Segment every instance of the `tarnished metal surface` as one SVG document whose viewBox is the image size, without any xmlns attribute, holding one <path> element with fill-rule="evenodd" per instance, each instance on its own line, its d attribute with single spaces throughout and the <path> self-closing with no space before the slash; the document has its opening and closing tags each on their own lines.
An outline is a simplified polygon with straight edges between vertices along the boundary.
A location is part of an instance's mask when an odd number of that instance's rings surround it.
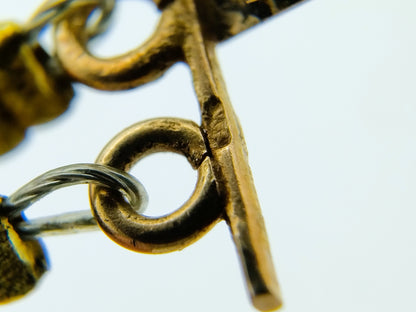
<svg viewBox="0 0 416 312">
<path fill-rule="evenodd" d="M 148 217 L 136 213 L 121 197 L 111 190 L 95 186 L 90 187 L 90 197 L 93 210 L 99 224 L 105 233 L 116 242 L 131 250 L 149 253 L 160 253 L 181 250 L 198 239 L 210 229 L 218 221 L 223 212 L 222 200 L 218 194 L 216 181 L 213 175 L 204 140 L 199 128 L 195 123 L 183 119 L 166 118 L 162 119 L 154 119 L 139 123 L 123 131 L 110 142 L 98 157 L 97 162 L 124 170 L 129 170 L 133 164 L 149 154 L 164 151 L 169 151 L 185 155 L 194 169 L 198 169 L 198 181 L 193 194 L 181 208 L 172 213 L 159 218 Z"/>
<path fill-rule="evenodd" d="M 260 310 L 277 309 L 282 303 L 269 248 L 267 236 L 249 165 L 242 131 L 229 100 L 215 55 L 215 46 L 219 42 L 298 2 L 294 1 L 256 1 L 248 3 L 241 1 L 172 0 L 158 3 L 162 11 L 160 21 L 153 35 L 140 47 L 124 55 L 109 59 L 99 59 L 88 53 L 86 37 L 82 35 L 90 12 L 86 9 L 82 14 L 74 14 L 60 24 L 57 31 L 57 54 L 66 70 L 74 79 L 98 89 L 115 90 L 132 88 L 156 79 L 173 64 L 179 61 L 186 62 L 191 69 L 195 91 L 200 105 L 202 121 L 201 130 L 204 137 L 210 169 L 200 169 L 200 176 L 211 176 L 211 167 L 218 192 L 217 203 L 205 204 L 205 210 L 214 212 L 218 209 L 229 224 L 240 258 L 253 304 Z M 185 226 L 191 212 L 192 202 L 197 202 L 203 196 L 211 197 L 205 192 L 191 197 L 188 203 L 172 214 L 161 218 L 146 219 L 123 206 L 123 201 L 92 186 L 91 202 L 99 224 L 110 237 L 127 248 L 155 253 L 181 249 L 205 231 L 205 225 L 186 233 L 186 238 L 172 234 L 170 241 L 164 241 L 173 223 L 178 229 Z M 152 147 L 161 138 L 166 139 L 169 134 L 149 136 L 147 142 L 137 143 L 130 128 L 113 141 L 98 158 L 99 162 L 127 170 L 136 157 L 143 145 Z M 159 237 L 161 241 L 144 242 L 142 237 Z M 177 142 L 171 140 L 163 149 L 175 149 Z M 185 136 L 176 139 L 186 140 Z M 155 125 L 155 133 L 159 126 Z"/>
<path fill-rule="evenodd" d="M 100 59 L 90 54 L 87 47 L 91 35 L 87 21 L 93 10 L 97 8 L 97 1 L 92 1 L 67 12 L 56 24 L 56 56 L 66 75 L 75 81 L 103 90 L 122 90 L 136 87 L 156 79 L 177 62 L 185 62 L 190 68 L 201 113 L 201 126 L 187 120 L 167 118 L 155 119 L 139 123 L 123 131 L 106 146 L 97 159 L 98 163 L 128 171 L 134 163 L 150 153 L 161 151 L 172 151 L 185 155 L 193 168 L 197 169 L 199 178 L 193 194 L 185 204 L 173 213 L 157 218 L 151 218 L 140 214 L 115 190 L 100 186 L 90 186 L 90 199 L 94 215 L 102 230 L 112 239 L 123 246 L 132 250 L 149 253 L 159 253 L 180 250 L 201 237 L 222 218 L 228 223 L 238 252 L 252 301 L 257 309 L 266 311 L 280 308 L 282 301 L 269 248 L 268 240 L 248 161 L 248 156 L 242 131 L 227 94 L 215 53 L 215 45 L 302 1 L 258 0 L 155 0 L 161 11 L 160 21 L 152 36 L 140 47 L 123 55 L 108 59 Z M 55 75 L 54 67 L 48 67 L 51 59 L 36 46 L 27 46 L 24 36 L 17 36 L 18 30 L 0 32 L 0 53 L 6 53 L 0 68 L 0 128 L 0 142 L 4 153 L 22 139 L 25 128 L 33 124 L 53 118 L 65 109 L 72 95 L 69 79 Z M 23 75 L 14 75 L 20 70 Z M 112 1 L 106 7 L 111 9 Z M 14 70 L 13 79 L 9 77 Z M 23 92 L 18 92 L 23 85 Z"/>
<path fill-rule="evenodd" d="M 70 16 L 59 25 L 57 33 L 57 54 L 65 69 L 74 79 L 95 88 L 106 90 L 118 90 L 132 88 L 146 83 L 158 78 L 176 62 L 185 61 L 188 48 L 185 42 L 192 34 L 198 28 L 204 41 L 208 40 L 216 43 L 235 35 L 269 17 L 279 13 L 288 8 L 305 0 L 282 1 L 262 0 L 249 2 L 242 0 L 192 0 L 187 4 L 177 0 L 161 0 L 158 5 L 162 10 L 160 21 L 154 32 L 143 45 L 134 50 L 122 55 L 107 59 L 101 59 L 93 56 L 87 49 L 87 42 L 88 36 L 85 35 L 86 22 L 92 8 L 85 7 Z M 186 5 L 195 7 L 194 16 L 189 15 Z"/>
<path fill-rule="evenodd" d="M 23 296 L 33 289 L 39 279 L 47 269 L 47 262 L 41 245 L 38 240 L 23 241 L 10 222 L 7 217 L 0 217 L 0 304 L 9 302 Z M 0 197 L 0 204 L 4 200 Z"/>
<path fill-rule="evenodd" d="M 24 137 L 26 129 L 30 126 L 48 121 L 57 117 L 66 110 L 73 95 L 73 91 L 69 79 L 60 72 L 51 59 L 38 44 L 31 45 L 25 42 L 25 33 L 22 28 L 14 23 L 0 24 L 0 154 L 7 152 L 18 144 Z"/>
</svg>

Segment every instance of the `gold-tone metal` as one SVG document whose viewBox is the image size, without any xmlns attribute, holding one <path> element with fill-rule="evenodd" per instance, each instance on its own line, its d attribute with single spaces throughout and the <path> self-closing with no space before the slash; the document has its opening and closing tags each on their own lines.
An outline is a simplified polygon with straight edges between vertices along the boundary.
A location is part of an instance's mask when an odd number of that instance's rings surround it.
<svg viewBox="0 0 416 312">
<path fill-rule="evenodd" d="M 26 43 L 26 32 L 19 26 L 12 23 L 0 24 L 0 155 L 15 147 L 24 137 L 26 129 L 30 126 L 48 121 L 55 118 L 65 111 L 73 95 L 73 90 L 68 78 L 61 73 L 43 49 L 39 45 Z"/>
<path fill-rule="evenodd" d="M 115 0 L 94 0 L 83 2 L 63 0 L 45 3 L 32 21 L 33 27 L 39 30 L 47 23 L 56 24 L 56 51 L 59 64 L 38 45 L 29 43 L 34 35 L 12 23 L 0 24 L 0 154 L 7 152 L 22 140 L 27 127 L 55 118 L 66 109 L 73 95 L 70 79 L 104 90 L 117 90 L 133 88 L 158 78 L 173 64 L 180 61 L 187 63 L 191 70 L 194 86 L 201 111 L 201 126 L 187 120 L 168 118 L 154 119 L 136 124 L 119 134 L 106 146 L 97 159 L 99 163 L 126 170 L 146 155 L 161 151 L 171 151 L 183 154 L 198 173 L 198 181 L 193 194 L 185 204 L 173 213 L 157 218 L 146 217 L 133 210 L 120 193 L 102 186 L 90 186 L 90 199 L 94 214 L 103 231 L 116 242 L 132 250 L 150 253 L 159 253 L 180 250 L 200 238 L 220 220 L 224 218 L 230 227 L 240 258 L 253 304 L 260 310 L 271 310 L 280 307 L 282 302 L 271 256 L 266 232 L 249 165 L 247 152 L 241 127 L 229 100 L 215 55 L 215 47 L 218 43 L 303 0 L 153 0 L 162 11 L 159 24 L 155 32 L 142 46 L 124 55 L 110 59 L 99 59 L 91 55 L 86 47 L 90 38 L 103 30 Z M 0 219 L 0 303 L 26 294 L 46 270 L 46 261 L 39 241 L 22 241 L 13 226 L 17 220 L 2 215 Z M 101 15 L 94 27 L 88 29 L 87 20 L 98 4 L 101 8 Z M 75 4 L 71 9 L 65 9 L 68 4 Z"/>
<path fill-rule="evenodd" d="M 110 237 L 127 248 L 148 252 L 161 252 L 181 249 L 204 233 L 208 226 L 197 227 L 181 236 L 175 235 L 168 241 L 164 235 L 171 231 L 173 226 L 178 228 L 185 227 L 193 202 L 202 201 L 209 194 L 200 188 L 202 176 L 211 181 L 211 170 L 214 177 L 218 194 L 208 193 L 217 198 L 215 204 L 209 199 L 204 207 L 211 217 L 216 216 L 218 211 L 223 211 L 223 216 L 229 225 L 241 260 L 251 298 L 255 307 L 261 310 L 272 310 L 281 306 L 282 301 L 269 248 L 267 236 L 248 161 L 247 152 L 241 128 L 229 100 L 215 55 L 215 47 L 217 43 L 300 1 L 261 0 L 248 2 L 241 0 L 215 1 L 196 0 L 168 0 L 156 2 L 163 11 L 157 28 L 152 36 L 140 47 L 124 55 L 111 59 L 99 59 L 91 55 L 86 48 L 87 40 L 83 30 L 90 12 L 86 10 L 70 16 L 57 27 L 57 54 L 67 72 L 76 80 L 99 89 L 112 90 L 132 88 L 156 79 L 173 64 L 179 61 L 185 61 L 191 69 L 194 86 L 200 106 L 202 119 L 200 128 L 206 145 L 206 158 L 199 168 L 199 181 L 195 193 L 183 207 L 168 216 L 157 218 L 144 218 L 127 207 L 121 197 L 101 188 L 91 187 L 90 197 L 94 212 L 101 227 Z M 165 127 L 167 132 L 159 135 L 156 129 L 169 121 L 162 119 L 154 122 L 143 141 L 140 126 L 134 126 L 116 137 L 98 158 L 98 162 L 128 170 L 132 163 L 145 154 L 142 150 L 172 150 L 183 153 L 193 141 L 185 135 L 174 136 L 168 140 L 170 127 Z M 177 121 L 176 129 L 187 128 L 186 121 Z M 192 157 L 187 155 L 193 165 Z M 217 218 L 208 221 L 214 223 Z"/>
<path fill-rule="evenodd" d="M 6 217 L 0 217 L 0 304 L 4 304 L 23 296 L 35 287 L 36 283 L 47 270 L 47 262 L 41 245 L 38 240 L 23 241 L 15 230 L 10 220 Z M 2 200 L 0 197 L 0 205 Z"/>
<path fill-rule="evenodd" d="M 187 61 L 184 52 L 188 49 L 185 44 L 185 38 L 192 36 L 193 31 L 196 27 L 200 29 L 203 40 L 198 45 L 207 40 L 213 43 L 221 42 L 257 24 L 262 21 L 306 0 L 257 0 L 253 1 L 239 0 L 224 0 L 218 1 L 196 0 L 190 0 L 192 6 L 195 6 L 195 16 L 190 16 L 177 0 L 153 0 L 163 12 L 155 31 L 140 47 L 125 54 L 109 59 L 100 59 L 93 56 L 86 47 L 88 39 L 86 32 L 86 22 L 91 12 L 92 8 L 85 7 L 69 14 L 67 19 L 60 23 L 57 31 L 56 44 L 57 53 L 67 73 L 76 80 L 98 89 L 107 90 L 120 90 L 132 88 L 159 78 L 170 66 L 179 61 Z"/>
<path fill-rule="evenodd" d="M 162 253 L 182 249 L 195 241 L 208 231 L 220 218 L 223 212 L 223 204 L 217 190 L 217 184 L 213 174 L 203 137 L 198 126 L 193 122 L 181 119 L 169 118 L 153 119 L 136 124 L 117 135 L 103 150 L 97 160 L 98 163 L 125 170 L 129 170 L 133 164 L 149 154 L 164 151 L 169 151 L 181 154 L 186 157 L 193 168 L 198 170 L 198 181 L 193 194 L 190 198 L 181 208 L 170 214 L 159 218 L 146 217 L 137 213 L 123 199 L 120 194 L 107 188 L 90 185 L 90 197 L 94 213 L 100 226 L 109 237 L 123 246 L 132 250 L 149 253 Z"/>
</svg>

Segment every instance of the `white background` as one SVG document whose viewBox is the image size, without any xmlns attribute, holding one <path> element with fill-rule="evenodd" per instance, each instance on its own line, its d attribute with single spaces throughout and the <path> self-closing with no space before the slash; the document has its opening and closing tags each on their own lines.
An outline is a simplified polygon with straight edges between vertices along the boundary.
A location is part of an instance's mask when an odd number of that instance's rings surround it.
<svg viewBox="0 0 416 312">
<path fill-rule="evenodd" d="M 416 78 L 416 4 L 414 0 L 312 0 L 220 45 L 218 54 L 232 102 L 243 126 L 250 155 L 250 162 L 268 231 L 274 259 L 285 302 L 283 311 L 292 312 L 394 311 L 409 312 L 416 311 L 416 211 Z M 50 255 L 51 268 L 34 292 L 21 300 L 0 309 L 13 312 L 32 311 L 253 311 L 247 296 L 237 256 L 227 226 L 222 222 L 195 244 L 180 252 L 164 255 L 146 255 L 133 253 L 116 245 L 100 232 L 43 239 Z M 176 65 L 158 82 L 129 92 L 112 93 L 98 92 L 76 85 L 77 94 L 69 111 L 54 122 L 31 129 L 25 142 L 18 148 L 0 159 L 0 192 L 7 195 L 39 174 L 59 166 L 81 162 L 93 162 L 101 149 L 117 132 L 138 121 L 158 116 L 176 116 L 199 121 L 199 113 L 188 70 L 184 65 Z M 180 156 L 156 155 L 139 163 L 132 172 L 144 183 L 150 194 L 149 215 L 159 215 L 174 210 L 191 194 L 197 176 Z M 120 1 L 111 32 L 94 44 L 93 51 L 103 56 L 114 55 L 136 46 L 149 35 L 158 18 L 155 8 L 149 1 Z M 81 186 L 57 192 L 29 209 L 29 217 L 89 208 L 86 186 Z M 0 18 L 25 21 L 40 2 L 31 0 L 2 1 L 0 5 Z"/>
</svg>

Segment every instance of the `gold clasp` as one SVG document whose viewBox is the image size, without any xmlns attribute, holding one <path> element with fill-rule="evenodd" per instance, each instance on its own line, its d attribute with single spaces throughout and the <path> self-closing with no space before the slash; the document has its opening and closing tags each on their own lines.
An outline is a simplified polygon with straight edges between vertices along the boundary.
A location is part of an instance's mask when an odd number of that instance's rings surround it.
<svg viewBox="0 0 416 312">
<path fill-rule="evenodd" d="M 159 119 L 147 121 L 128 128 L 111 141 L 98 158 L 97 162 L 126 170 L 136 161 L 148 154 L 158 151 L 172 151 L 184 154 L 194 168 L 198 169 L 199 177 L 195 192 L 183 206 L 171 214 L 158 218 L 148 218 L 137 213 L 127 206 L 121 196 L 99 186 L 91 186 L 90 199 L 94 213 L 103 231 L 112 239 L 127 248 L 141 252 L 158 253 L 181 249 L 198 239 L 222 217 L 229 225 L 241 260 L 251 298 L 255 307 L 261 310 L 271 310 L 280 307 L 282 302 L 269 247 L 266 231 L 253 181 L 242 131 L 228 97 L 215 54 L 215 47 L 218 42 L 230 37 L 268 17 L 300 1 L 261 0 L 257 1 L 230 0 L 221 2 L 200 0 L 168 0 L 157 2 L 162 11 L 160 22 L 152 36 L 141 46 L 135 50 L 111 59 L 99 59 L 91 55 L 86 48 L 87 40 L 83 33 L 90 11 L 86 10 L 70 16 L 57 26 L 57 54 L 66 70 L 74 79 L 98 89 L 111 90 L 129 89 L 151 81 L 159 77 L 173 64 L 180 61 L 187 63 L 191 69 L 194 85 L 201 111 L 201 125 L 178 119 Z"/>
</svg>

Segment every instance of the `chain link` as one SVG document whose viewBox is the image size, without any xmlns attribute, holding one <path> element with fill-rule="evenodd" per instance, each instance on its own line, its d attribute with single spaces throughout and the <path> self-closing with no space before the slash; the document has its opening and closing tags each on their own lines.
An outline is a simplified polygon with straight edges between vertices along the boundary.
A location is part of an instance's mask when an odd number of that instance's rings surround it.
<svg viewBox="0 0 416 312">
<path fill-rule="evenodd" d="M 0 203 L 0 215 L 12 218 L 19 215 L 22 211 L 30 206 L 48 194 L 56 190 L 61 188 L 78 184 L 96 184 L 116 190 L 122 193 L 132 208 L 138 212 L 142 212 L 147 205 L 148 196 L 142 184 L 131 175 L 123 171 L 108 166 L 95 164 L 76 164 L 58 168 L 45 173 L 26 184 L 10 196 L 4 198 Z M 28 221 L 20 222 L 17 226 L 23 236 L 31 236 L 47 234 L 58 234 L 69 233 L 96 228 L 96 222 L 90 211 L 83 211 Z"/>
<path fill-rule="evenodd" d="M 25 25 L 27 33 L 28 33 L 30 38 L 36 38 L 40 31 L 49 24 L 53 25 L 57 23 L 68 15 L 68 14 L 87 6 L 97 7 L 93 10 L 99 9 L 99 15 L 96 20 L 89 24 L 86 30 L 87 36 L 90 38 L 100 34 L 105 31 L 115 5 L 115 0 L 47 0 L 42 4 Z"/>
</svg>

